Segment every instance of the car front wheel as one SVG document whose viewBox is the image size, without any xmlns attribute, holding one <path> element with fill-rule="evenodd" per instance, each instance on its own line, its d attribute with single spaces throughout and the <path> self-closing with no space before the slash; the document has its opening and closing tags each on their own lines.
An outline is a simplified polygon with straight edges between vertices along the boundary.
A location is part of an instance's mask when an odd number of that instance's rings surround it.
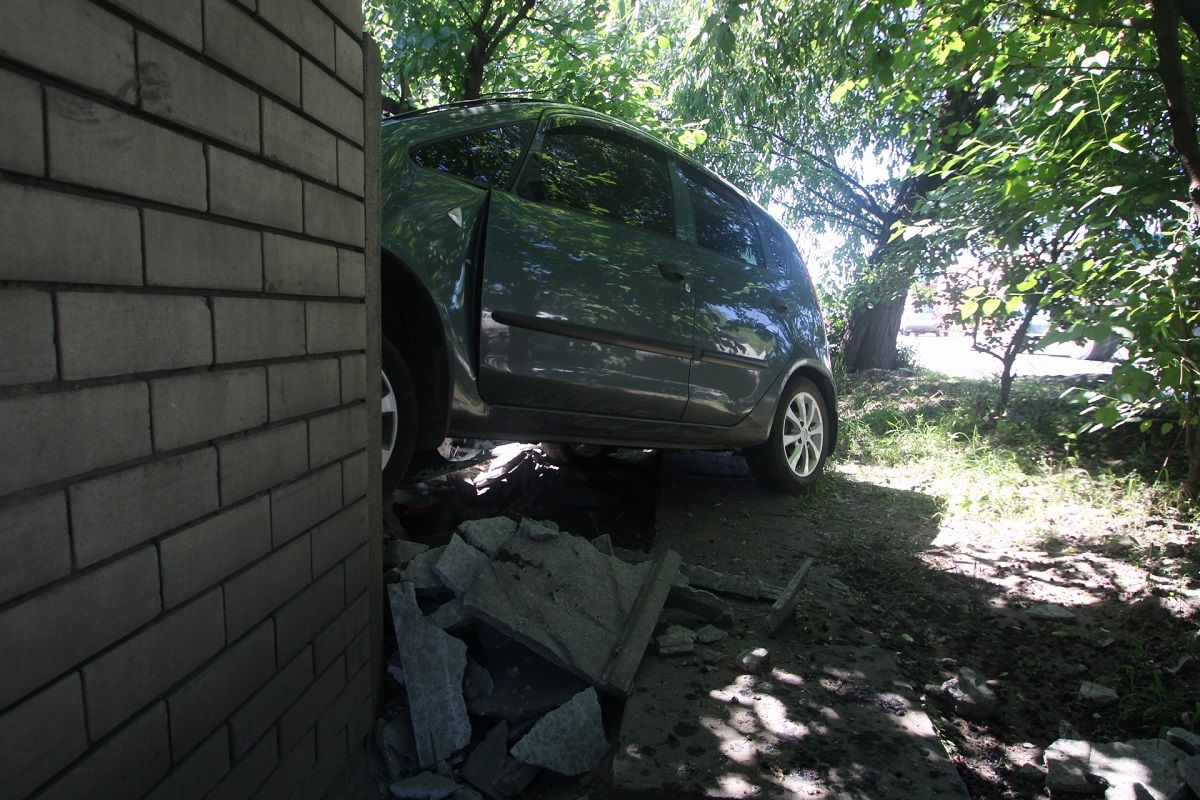
<svg viewBox="0 0 1200 800">
<path fill-rule="evenodd" d="M 767 441 L 762 444 L 746 449 L 744 453 L 753 476 L 766 487 L 778 492 L 798 494 L 820 478 L 827 457 L 830 439 L 830 420 L 824 399 L 818 387 L 809 378 L 795 377 L 787 385 L 780 399 Z"/>
<path fill-rule="evenodd" d="M 410 372 L 403 357 L 388 340 L 384 339 L 382 343 L 382 394 L 381 399 L 382 437 L 381 445 L 383 474 L 382 487 L 385 501 L 407 473 L 412 457 L 416 439 L 417 425 L 417 399 Z"/>
</svg>

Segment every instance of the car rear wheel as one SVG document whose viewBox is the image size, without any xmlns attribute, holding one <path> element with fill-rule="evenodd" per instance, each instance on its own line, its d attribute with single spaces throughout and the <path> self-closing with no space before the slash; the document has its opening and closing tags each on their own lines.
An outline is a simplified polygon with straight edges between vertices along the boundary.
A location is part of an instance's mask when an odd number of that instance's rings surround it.
<svg viewBox="0 0 1200 800">
<path fill-rule="evenodd" d="M 387 339 L 382 339 L 382 346 L 381 447 L 383 473 L 382 488 L 385 501 L 404 477 L 410 465 L 416 440 L 417 426 L 417 400 L 409 369 L 402 355 Z"/>
<path fill-rule="evenodd" d="M 795 377 L 787 385 L 781 396 L 767 441 L 760 445 L 748 448 L 744 452 L 752 474 L 763 485 L 775 491 L 794 494 L 801 492 L 818 480 L 823 471 L 830 443 L 830 419 L 824 399 L 818 387 L 809 378 Z"/>
</svg>

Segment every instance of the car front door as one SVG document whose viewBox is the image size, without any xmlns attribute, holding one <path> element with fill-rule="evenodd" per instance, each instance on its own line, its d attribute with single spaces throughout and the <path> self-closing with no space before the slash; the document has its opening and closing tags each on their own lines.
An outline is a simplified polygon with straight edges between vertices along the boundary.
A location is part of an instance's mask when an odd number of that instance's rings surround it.
<svg viewBox="0 0 1200 800">
<path fill-rule="evenodd" d="M 789 272 L 776 258 L 768 258 L 753 215 L 758 211 L 729 186 L 692 165 L 681 163 L 677 172 L 690 212 L 694 248 L 691 260 L 696 303 L 695 356 L 691 372 L 691 396 L 682 420 L 689 422 L 724 425 L 733 424 L 750 412 L 782 368 L 788 354 L 789 331 L 795 303 L 790 299 Z"/>
<path fill-rule="evenodd" d="M 488 213 L 481 295 L 479 388 L 482 398 L 494 404 L 663 420 L 679 420 L 687 403 L 694 317 L 691 287 L 686 265 L 690 247 L 677 233 L 668 151 L 600 118 L 559 114 L 545 119 L 514 193 L 494 191 Z"/>
</svg>

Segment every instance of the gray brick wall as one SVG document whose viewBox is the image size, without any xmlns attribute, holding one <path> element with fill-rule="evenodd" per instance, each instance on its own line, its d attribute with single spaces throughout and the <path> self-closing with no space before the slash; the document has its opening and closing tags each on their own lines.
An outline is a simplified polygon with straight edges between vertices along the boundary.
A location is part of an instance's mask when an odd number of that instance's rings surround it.
<svg viewBox="0 0 1200 800">
<path fill-rule="evenodd" d="M 377 64 L 356 0 L 7 0 L 0 32 L 0 283 L 0 694 L 0 799 L 318 797 L 367 732 L 377 669 L 368 652 L 381 616 L 378 591 L 378 450 L 368 446 L 376 423 L 365 400 L 377 387 L 377 132 Z"/>
</svg>

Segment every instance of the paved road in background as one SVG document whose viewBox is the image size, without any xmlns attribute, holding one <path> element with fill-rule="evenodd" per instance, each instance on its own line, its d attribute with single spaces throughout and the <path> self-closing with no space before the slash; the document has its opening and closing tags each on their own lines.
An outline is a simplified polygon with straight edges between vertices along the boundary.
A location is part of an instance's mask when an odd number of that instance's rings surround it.
<svg viewBox="0 0 1200 800">
<path fill-rule="evenodd" d="M 956 377 L 971 378 L 994 377 L 1000 373 L 1000 361 L 994 357 L 972 350 L 970 337 L 953 334 L 947 337 L 923 336 L 901 336 L 899 346 L 911 346 L 916 350 L 918 364 L 922 367 Z M 1069 343 L 1050 345 L 1043 352 L 1019 354 L 1013 372 L 1019 376 L 1048 376 L 1107 375 L 1112 371 L 1113 363 L 1087 361 L 1080 358 L 1086 348 Z"/>
</svg>

